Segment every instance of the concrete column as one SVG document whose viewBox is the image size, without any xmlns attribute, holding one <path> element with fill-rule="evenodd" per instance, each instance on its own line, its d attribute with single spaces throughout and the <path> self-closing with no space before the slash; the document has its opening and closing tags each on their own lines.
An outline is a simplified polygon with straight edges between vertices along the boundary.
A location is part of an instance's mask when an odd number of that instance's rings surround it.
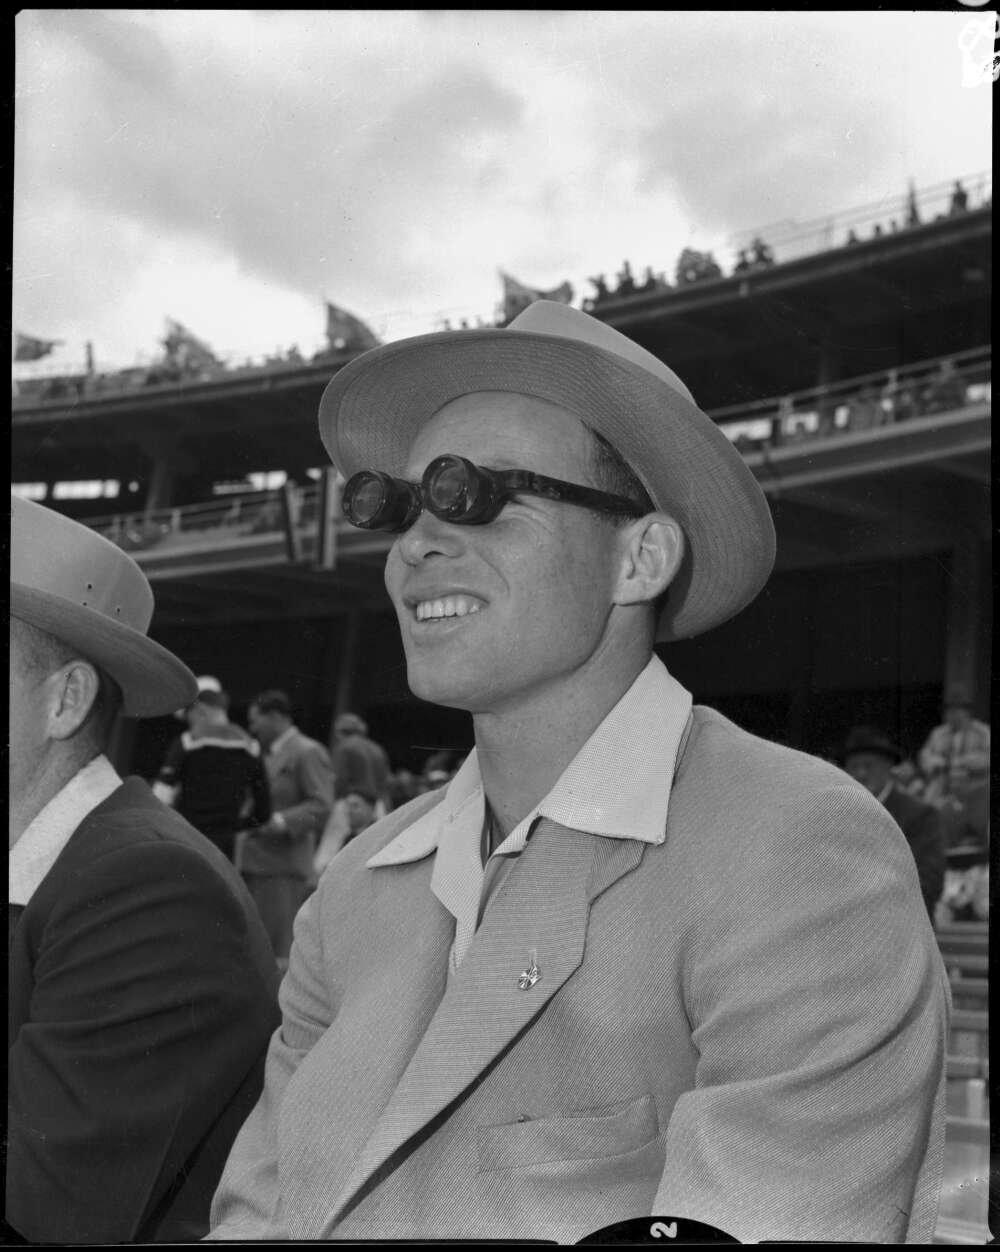
<svg viewBox="0 0 1000 1252">
<path fill-rule="evenodd" d="M 837 379 L 840 361 L 840 349 L 827 332 L 821 344 L 817 373 L 816 385 L 820 395 L 818 407 L 819 415 L 819 434 L 832 433 L 834 426 L 835 404 L 822 394 Z"/>
<path fill-rule="evenodd" d="M 357 668 L 363 612 L 359 609 L 354 609 L 348 614 L 343 647 L 340 655 L 333 715 L 334 719 L 342 713 L 350 709 L 353 696 L 354 678 Z"/>
<path fill-rule="evenodd" d="M 952 683 L 966 684 L 976 697 L 976 716 L 989 716 L 989 667 L 984 648 L 983 619 L 988 607 L 985 603 L 990 591 L 990 575 L 986 565 L 988 556 L 975 530 L 963 528 L 958 531 L 951 555 L 948 597 L 946 650 L 943 685 L 945 689 Z"/>
<path fill-rule="evenodd" d="M 147 520 L 153 513 L 168 507 L 172 502 L 172 494 L 175 472 L 175 467 L 170 448 L 166 445 L 157 448 L 153 453 L 152 469 L 144 507 L 144 516 Z"/>
</svg>

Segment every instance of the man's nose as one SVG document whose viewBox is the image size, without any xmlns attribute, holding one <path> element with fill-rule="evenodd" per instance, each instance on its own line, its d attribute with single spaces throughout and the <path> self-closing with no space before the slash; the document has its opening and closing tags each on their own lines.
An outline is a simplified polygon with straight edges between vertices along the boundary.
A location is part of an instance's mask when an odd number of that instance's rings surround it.
<svg viewBox="0 0 1000 1252">
<path fill-rule="evenodd" d="M 423 560 L 433 556 L 457 557 L 464 550 L 465 540 L 462 527 L 442 520 L 424 507 L 415 521 L 397 540 L 397 550 L 401 559 L 408 565 L 417 565 Z"/>
</svg>

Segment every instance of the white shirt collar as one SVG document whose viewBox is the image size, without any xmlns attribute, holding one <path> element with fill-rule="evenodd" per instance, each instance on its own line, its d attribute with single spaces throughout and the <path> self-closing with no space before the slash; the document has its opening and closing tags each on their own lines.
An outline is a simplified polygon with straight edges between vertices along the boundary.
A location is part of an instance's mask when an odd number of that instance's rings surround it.
<svg viewBox="0 0 1000 1252">
<path fill-rule="evenodd" d="M 9 852 L 9 903 L 19 905 L 27 904 L 74 832 L 89 813 L 118 789 L 123 781 L 104 755 L 99 755 L 82 768 L 44 807 L 26 828 Z"/>
<path fill-rule="evenodd" d="M 522 849 L 532 822 L 539 814 L 570 828 L 613 838 L 632 838 L 653 844 L 665 841 L 666 818 L 678 750 L 691 711 L 692 695 L 670 675 L 663 663 L 654 655 L 635 681 L 597 727 L 547 795 L 494 852 L 496 856 Z M 367 861 L 367 867 L 374 868 L 419 860 L 436 850 L 443 840 L 461 842 L 463 852 L 478 857 L 485 804 L 477 755 L 474 748 L 444 792 L 442 800 Z"/>
</svg>

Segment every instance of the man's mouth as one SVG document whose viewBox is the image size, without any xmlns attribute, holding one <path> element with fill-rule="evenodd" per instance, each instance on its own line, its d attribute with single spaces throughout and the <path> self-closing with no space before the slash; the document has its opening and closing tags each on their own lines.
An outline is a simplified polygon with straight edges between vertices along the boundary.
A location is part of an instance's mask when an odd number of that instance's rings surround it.
<svg viewBox="0 0 1000 1252">
<path fill-rule="evenodd" d="M 419 601 L 412 608 L 417 621 L 421 622 L 451 618 L 462 617 L 479 612 L 482 606 L 480 601 L 466 595 L 452 595 L 443 598 Z"/>
</svg>

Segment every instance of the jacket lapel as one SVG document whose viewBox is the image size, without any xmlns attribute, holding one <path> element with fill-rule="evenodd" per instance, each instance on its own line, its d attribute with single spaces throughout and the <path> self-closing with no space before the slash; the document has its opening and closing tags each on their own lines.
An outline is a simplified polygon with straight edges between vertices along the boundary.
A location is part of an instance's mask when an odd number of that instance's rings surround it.
<svg viewBox="0 0 1000 1252">
<path fill-rule="evenodd" d="M 590 904 L 609 885 L 639 864 L 646 844 L 632 839 L 607 839 L 569 829 L 542 818 L 524 852 L 493 898 L 474 940 L 409 1061 L 330 1217 L 331 1226 L 355 1193 L 385 1160 L 465 1089 L 540 1010 L 582 962 Z M 529 988 L 519 987 L 519 976 L 528 969 L 533 956 L 540 976 Z"/>
</svg>

